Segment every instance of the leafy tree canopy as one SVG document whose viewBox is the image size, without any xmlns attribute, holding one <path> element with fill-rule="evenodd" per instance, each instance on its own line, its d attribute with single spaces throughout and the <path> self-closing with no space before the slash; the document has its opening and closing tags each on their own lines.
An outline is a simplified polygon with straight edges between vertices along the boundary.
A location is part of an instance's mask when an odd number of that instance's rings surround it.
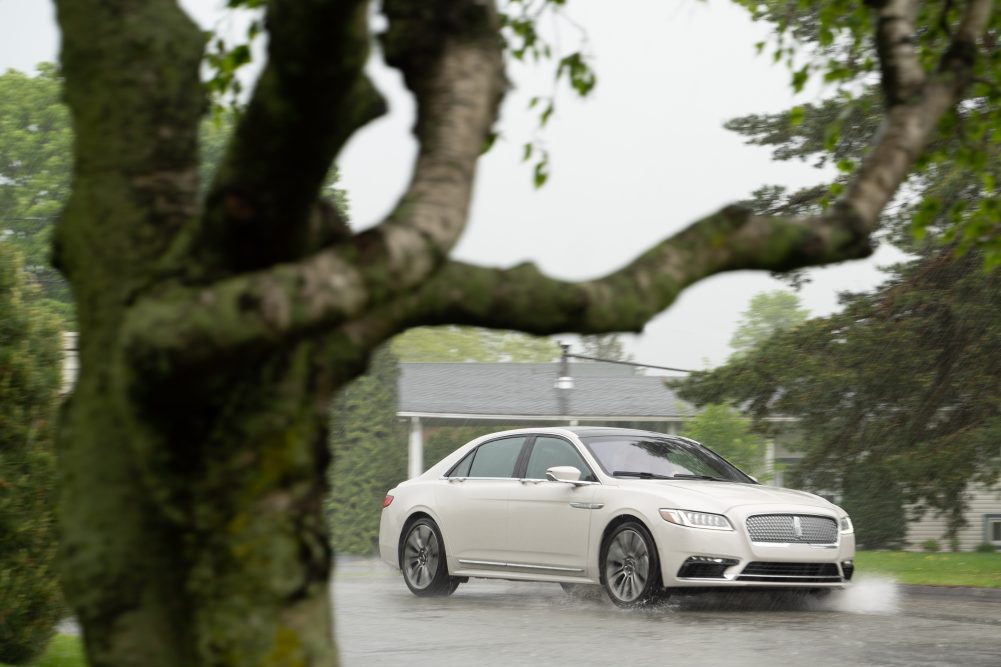
<svg viewBox="0 0 1001 667">
<path fill-rule="evenodd" d="M 633 356 L 627 352 L 621 336 L 614 334 L 599 334 L 585 335 L 580 337 L 581 354 L 588 356 L 616 361 L 633 361 Z"/>
<path fill-rule="evenodd" d="M 771 292 L 756 294 L 751 300 L 747 310 L 742 313 L 742 319 L 731 339 L 730 344 L 737 355 L 744 354 L 762 345 L 777 333 L 794 328 L 807 319 L 809 311 L 801 306 L 800 298 L 792 292 L 778 290 Z"/>
<path fill-rule="evenodd" d="M 844 478 L 856 468 L 879 465 L 890 471 L 906 502 L 946 512 L 953 531 L 962 526 L 968 482 L 995 483 L 1001 468 L 996 449 L 1001 427 L 1001 319 L 996 305 L 1001 302 L 1001 272 L 983 273 L 981 257 L 974 252 L 957 261 L 949 248 L 894 268 L 888 281 L 873 293 L 845 296 L 843 312 L 811 320 L 713 371 L 697 373 L 680 385 L 681 395 L 698 403 L 732 400 L 746 406 L 756 418 L 777 415 L 798 417 L 805 458 L 798 467 L 801 482 L 815 489 L 840 489 Z"/>
<path fill-rule="evenodd" d="M 882 214 L 884 237 L 916 258 L 892 269 L 887 282 L 873 293 L 843 296 L 844 312 L 808 321 L 714 371 L 695 375 L 681 385 L 682 394 L 697 402 L 730 400 L 749 406 L 757 419 L 776 414 L 799 417 L 807 456 L 798 470 L 803 483 L 819 489 L 844 488 L 846 502 L 861 508 L 862 487 L 873 479 L 858 468 L 892 471 L 893 481 L 880 487 L 895 498 L 868 496 L 885 509 L 906 502 L 947 512 L 952 532 L 963 524 L 964 490 L 970 480 L 991 481 L 997 475 L 997 459 L 981 443 L 997 429 L 996 387 L 980 371 L 1001 363 L 993 337 L 1001 321 L 989 304 L 996 301 L 998 273 L 981 270 L 997 264 L 997 215 L 988 223 L 979 213 L 996 205 L 994 185 L 999 174 L 996 131 L 985 136 L 954 132 L 939 134 L 900 199 Z M 791 193 L 776 185 L 760 188 L 749 205 L 762 213 L 810 215 L 822 210 L 843 187 L 868 148 L 865 140 L 882 122 L 887 96 L 876 86 L 863 86 L 818 104 L 798 107 L 784 113 L 746 116 L 726 124 L 754 143 L 773 147 L 776 159 L 799 159 L 838 164 L 840 175 L 831 183 Z M 832 5 L 764 3 L 755 10 L 796 36 L 819 40 L 820 14 Z M 833 70 L 847 82 L 863 60 L 864 45 L 837 39 L 817 46 L 816 56 L 836 59 L 844 68 Z M 987 91 L 949 114 L 943 125 L 996 122 L 996 92 Z M 890 522 L 873 522 L 876 531 L 860 538 L 881 546 L 900 542 Z M 925 3 L 921 11 L 939 11 L 946 18 L 954 7 Z M 920 39 L 922 49 L 935 40 L 938 30 L 930 28 Z M 955 254 L 975 249 L 971 257 L 955 260 Z M 983 67 L 997 67 L 995 56 Z"/>
<path fill-rule="evenodd" d="M 11 70 L 0 76 L 0 237 L 13 244 L 20 250 L 26 268 L 42 287 L 47 298 L 66 303 L 70 301 L 67 284 L 51 265 L 51 239 L 54 221 L 69 195 L 72 160 L 72 133 L 68 111 L 61 99 L 62 87 L 57 68 L 51 64 L 41 64 L 35 77 Z"/>
<path fill-rule="evenodd" d="M 737 0 L 758 20 L 768 21 L 777 28 L 772 39 L 758 44 L 759 51 L 769 51 L 776 62 L 785 62 L 791 72 L 791 86 L 799 91 L 811 80 L 821 80 L 830 94 L 821 103 L 800 105 L 785 113 L 732 119 L 727 127 L 749 137 L 750 143 L 775 146 L 775 159 L 813 159 L 817 164 L 834 163 L 842 174 L 829 184 L 797 193 L 777 207 L 773 190 L 766 188 L 757 193 L 757 210 L 803 214 L 827 207 L 845 191 L 860 164 L 871 153 L 870 138 L 886 117 L 889 106 L 900 102 L 942 63 L 935 56 L 963 27 L 952 22 L 970 6 L 945 0 L 920 3 L 889 2 L 859 3 L 836 0 L 817 2 L 774 0 Z M 905 225 L 907 238 L 914 234 L 920 241 L 927 232 L 961 252 L 977 247 L 988 268 L 1001 263 L 1001 202 L 997 190 L 1001 152 L 1001 52 L 993 48 L 975 63 L 975 79 L 964 104 L 951 107 L 939 121 L 939 133 L 930 141 L 896 206 L 889 209 L 889 221 Z M 884 15 L 900 10 L 906 13 L 905 23 L 898 24 L 896 47 L 870 38 L 872 29 Z M 894 53 L 912 60 L 906 67 L 887 69 L 887 57 Z M 994 12 L 988 30 L 993 44 L 1001 30 L 1001 18 Z M 910 243 L 899 228 L 890 233 L 898 243 Z M 873 73 L 881 72 L 880 84 L 873 85 Z M 912 21 L 916 31 L 904 24 Z"/>
<path fill-rule="evenodd" d="M 761 478 L 764 471 L 765 438 L 751 430 L 752 422 L 737 410 L 725 404 L 708 404 L 690 421 L 685 423 L 682 434 L 707 446 L 749 474 Z"/>
<path fill-rule="evenodd" d="M 412 329 L 396 337 L 391 344 L 393 353 L 403 362 L 551 362 L 560 354 L 557 344 L 549 338 L 532 336 L 514 331 L 493 330 L 470 327 L 448 326 L 418 328 Z"/>
</svg>

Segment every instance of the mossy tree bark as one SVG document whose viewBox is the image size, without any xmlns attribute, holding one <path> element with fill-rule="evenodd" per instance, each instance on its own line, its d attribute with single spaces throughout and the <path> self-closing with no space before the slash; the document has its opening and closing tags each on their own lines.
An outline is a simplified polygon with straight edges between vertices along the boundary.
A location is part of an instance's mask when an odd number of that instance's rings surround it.
<svg viewBox="0 0 1001 667">
<path fill-rule="evenodd" d="M 360 373 L 377 345 L 410 325 L 460 323 L 542 332 L 638 330 L 691 283 L 713 273 L 744 268 L 786 269 L 864 256 L 881 210 L 927 142 L 941 114 L 962 99 L 990 2 L 969 2 L 950 49 L 933 75 L 916 77 L 907 48 L 887 47 L 887 126 L 844 199 L 822 218 L 769 219 L 730 207 L 697 223 L 609 277 L 576 285 L 550 279 L 529 265 L 501 272 L 448 260 L 465 226 L 476 164 L 505 88 L 497 12 L 484 0 L 385 0 L 384 52 L 417 99 L 419 152 L 409 188 L 382 225 L 352 235 L 318 193 L 325 173 L 348 137 L 382 111 L 383 103 L 362 72 L 369 41 L 365 0 L 271 0 L 267 2 L 268 62 L 205 199 L 198 199 L 197 128 L 206 105 L 198 77 L 205 37 L 172 0 L 57 0 L 68 101 L 76 130 L 73 193 L 56 231 L 55 261 L 71 282 L 79 312 L 80 375 L 60 418 L 62 567 L 66 592 L 84 627 L 88 655 L 93 666 L 336 665 L 327 592 L 330 558 L 322 511 L 326 460 L 325 420 L 330 393 Z M 909 3 L 880 3 L 876 40 L 897 40 L 901 27 L 913 29 Z"/>
</svg>

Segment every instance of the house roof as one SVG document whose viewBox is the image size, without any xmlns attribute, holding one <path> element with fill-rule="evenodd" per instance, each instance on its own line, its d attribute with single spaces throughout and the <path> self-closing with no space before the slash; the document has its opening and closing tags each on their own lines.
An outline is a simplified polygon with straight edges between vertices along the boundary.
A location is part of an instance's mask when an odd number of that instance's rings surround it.
<svg viewBox="0 0 1001 667">
<path fill-rule="evenodd" d="M 631 368 L 599 363 L 569 363 L 569 372 L 574 381 L 573 389 L 555 389 L 560 366 L 556 363 L 535 364 L 519 363 L 400 363 L 399 414 L 403 416 L 434 416 L 564 418 L 660 419 L 671 420 L 695 415 L 694 407 L 679 398 L 664 384 L 664 377 L 636 375 Z"/>
</svg>

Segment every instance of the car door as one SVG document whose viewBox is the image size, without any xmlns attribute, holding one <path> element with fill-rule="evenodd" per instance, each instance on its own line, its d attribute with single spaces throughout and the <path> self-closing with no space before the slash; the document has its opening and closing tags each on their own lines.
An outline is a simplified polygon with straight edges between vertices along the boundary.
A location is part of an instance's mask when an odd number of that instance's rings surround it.
<svg viewBox="0 0 1001 667">
<path fill-rule="evenodd" d="M 583 575 L 585 568 L 595 485 L 576 486 L 569 483 L 546 480 L 545 471 L 552 466 L 572 466 L 581 470 L 583 481 L 596 481 L 595 476 L 574 445 L 568 440 L 556 436 L 538 435 L 530 445 L 523 476 L 511 493 L 509 504 L 509 541 L 512 565 L 530 571 L 541 573 Z"/>
<path fill-rule="evenodd" d="M 492 440 L 481 444 L 460 461 L 446 476 L 436 489 L 436 509 L 439 516 L 447 551 L 456 569 L 476 569 L 500 567 L 508 560 L 508 503 L 511 492 L 519 483 L 514 475 L 516 466 L 528 436 L 513 436 Z"/>
</svg>

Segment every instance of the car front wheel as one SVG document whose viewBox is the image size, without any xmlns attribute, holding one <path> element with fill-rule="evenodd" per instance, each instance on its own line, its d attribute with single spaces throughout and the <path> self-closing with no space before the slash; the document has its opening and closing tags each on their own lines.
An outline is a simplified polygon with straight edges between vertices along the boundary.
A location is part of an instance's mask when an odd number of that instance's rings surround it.
<svg viewBox="0 0 1001 667">
<path fill-rule="evenodd" d="M 410 523 L 403 533 L 400 550 L 400 564 L 405 582 L 413 594 L 423 597 L 444 596 L 451 595 L 456 589 L 460 581 L 458 577 L 450 577 L 448 573 L 444 543 L 437 525 L 430 518 L 422 517 Z"/>
<path fill-rule="evenodd" d="M 629 521 L 616 527 L 606 540 L 602 551 L 601 566 L 601 580 L 607 594 L 613 603 L 621 607 L 633 607 L 651 602 L 661 595 L 662 591 L 659 562 L 655 545 L 646 528 L 637 522 Z"/>
</svg>

